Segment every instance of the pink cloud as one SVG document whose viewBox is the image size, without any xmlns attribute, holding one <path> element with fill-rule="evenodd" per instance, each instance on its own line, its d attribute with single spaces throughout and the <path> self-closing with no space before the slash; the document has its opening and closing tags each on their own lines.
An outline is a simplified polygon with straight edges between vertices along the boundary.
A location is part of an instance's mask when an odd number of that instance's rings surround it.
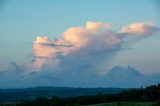
<svg viewBox="0 0 160 106">
<path fill-rule="evenodd" d="M 34 62 L 30 63 L 30 66 L 35 69 L 36 68 L 40 70 L 44 65 L 48 64 L 52 64 L 53 66 L 59 63 L 61 60 L 59 57 L 59 55 L 66 57 L 76 53 L 79 51 L 83 51 L 83 53 L 78 54 L 79 57 L 90 55 L 94 52 L 96 53 L 104 51 L 107 51 L 106 55 L 114 50 L 117 51 L 123 46 L 124 38 L 130 36 L 130 35 L 143 36 L 147 36 L 152 35 L 156 32 L 159 31 L 159 28 L 151 24 L 145 23 L 134 23 L 130 25 L 123 27 L 120 33 L 117 31 L 112 31 L 111 29 L 111 25 L 107 23 L 99 22 L 93 22 L 89 21 L 88 23 L 87 21 L 85 27 L 72 27 L 66 30 L 59 38 L 60 39 L 52 40 L 54 41 L 49 40 L 47 36 L 41 37 L 40 36 L 35 39 L 32 49 L 33 49 L 33 54 L 35 57 Z M 67 45 L 71 45 L 72 46 L 67 46 Z M 92 59 L 89 61 L 93 61 Z"/>
<path fill-rule="evenodd" d="M 133 34 L 139 36 L 149 36 L 153 34 L 155 32 L 160 31 L 160 28 L 157 27 L 150 23 L 136 23 L 129 25 L 122 28 L 121 32 L 126 33 Z"/>
</svg>

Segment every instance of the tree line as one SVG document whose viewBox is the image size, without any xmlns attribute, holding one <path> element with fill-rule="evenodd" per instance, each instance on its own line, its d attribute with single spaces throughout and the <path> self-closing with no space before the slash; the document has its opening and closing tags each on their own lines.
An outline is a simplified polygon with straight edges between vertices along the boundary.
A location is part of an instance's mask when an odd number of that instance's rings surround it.
<svg viewBox="0 0 160 106">
<path fill-rule="evenodd" d="M 34 100 L 30 101 L 23 100 L 20 102 L 16 104 L 11 104 L 5 105 L 6 106 L 77 106 L 93 104 L 103 103 L 114 102 L 125 102 L 129 101 L 142 102 L 156 102 L 157 100 L 157 106 L 160 106 L 160 84 L 156 84 L 158 85 L 154 85 L 144 88 L 134 89 L 124 90 L 120 93 L 116 94 L 104 94 L 98 93 L 97 95 L 83 96 L 76 97 L 60 98 L 56 96 L 54 96 L 51 98 L 43 97 L 39 97 Z M 4 106 L 4 105 L 2 104 L 0 106 Z"/>
</svg>

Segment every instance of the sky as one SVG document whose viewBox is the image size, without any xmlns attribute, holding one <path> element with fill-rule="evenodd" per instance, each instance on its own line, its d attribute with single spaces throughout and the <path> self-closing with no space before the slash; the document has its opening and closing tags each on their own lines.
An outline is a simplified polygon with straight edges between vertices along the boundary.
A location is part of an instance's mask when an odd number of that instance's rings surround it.
<svg viewBox="0 0 160 106">
<path fill-rule="evenodd" d="M 1 0 L 0 3 L 0 70 L 3 71 L 10 70 L 10 64 L 11 66 L 11 70 L 17 70 L 26 71 L 30 73 L 35 72 L 45 72 L 41 75 L 48 75 L 46 70 L 60 71 L 71 70 L 88 70 L 84 73 L 88 73 L 92 70 L 95 70 L 90 73 L 98 73 L 98 75 L 105 74 L 114 66 L 124 66 L 122 67 L 133 66 L 140 72 L 146 75 L 152 75 L 150 74 L 160 73 L 160 46 L 159 48 L 160 42 L 160 26 L 159 1 L 157 0 L 107 0 L 57 0 L 28 0 L 24 1 L 20 0 Z M 75 71 L 75 72 L 71 72 L 73 77 L 76 72 L 80 74 L 84 71 Z M 67 74 L 67 72 L 57 73 L 59 76 Z M 96 71 L 100 69 L 100 73 Z M 16 65 L 18 68 L 14 69 Z M 86 68 L 91 67 L 93 68 Z"/>
</svg>

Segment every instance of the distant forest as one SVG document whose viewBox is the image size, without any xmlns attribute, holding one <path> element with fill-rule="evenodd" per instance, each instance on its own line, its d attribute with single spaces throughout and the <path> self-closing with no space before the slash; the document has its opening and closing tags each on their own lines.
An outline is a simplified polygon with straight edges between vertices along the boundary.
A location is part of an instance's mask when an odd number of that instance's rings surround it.
<svg viewBox="0 0 160 106">
<path fill-rule="evenodd" d="M 22 100 L 19 102 L 11 104 L 6 104 L 5 106 L 78 106 L 84 105 L 95 104 L 101 103 L 118 102 L 125 102 L 129 101 L 138 102 L 156 102 L 155 106 L 160 106 L 160 84 L 155 85 L 149 86 L 145 88 L 134 89 L 124 90 L 120 93 L 114 94 L 102 94 L 100 93 L 96 95 L 88 96 L 69 97 L 65 98 L 60 98 L 56 96 L 54 96 L 51 98 L 43 97 L 39 97 L 33 100 L 28 101 L 26 100 Z M 3 104 L 0 105 L 0 106 L 4 106 L 5 105 Z"/>
</svg>

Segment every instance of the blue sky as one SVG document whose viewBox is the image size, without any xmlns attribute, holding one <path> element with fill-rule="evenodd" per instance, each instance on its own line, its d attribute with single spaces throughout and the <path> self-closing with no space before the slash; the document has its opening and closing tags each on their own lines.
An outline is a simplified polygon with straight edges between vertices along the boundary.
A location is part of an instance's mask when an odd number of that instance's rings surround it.
<svg viewBox="0 0 160 106">
<path fill-rule="evenodd" d="M 147 21 L 153 22 L 158 26 L 160 26 L 160 20 L 159 22 L 160 15 L 158 14 L 159 8 L 159 2 L 155 0 L 94 0 L 46 0 L 28 0 L 24 1 L 20 0 L 4 0 L 0 2 L 0 51 L 1 49 L 0 56 L 0 69 L 6 69 L 9 61 L 14 61 L 19 64 L 24 64 L 32 59 L 29 55 L 30 55 L 32 51 L 32 42 L 35 40 L 36 36 L 40 36 L 47 35 L 51 39 L 57 38 L 58 36 L 62 35 L 63 32 L 70 27 L 75 26 L 84 26 L 86 21 L 94 21 L 107 22 L 113 24 L 115 29 L 118 29 L 123 26 L 136 22 L 149 22 Z M 134 49 L 120 51 L 113 61 L 111 65 L 121 65 L 125 66 L 128 65 L 132 65 L 140 69 L 144 73 L 153 73 L 149 71 L 152 69 L 153 72 L 159 72 L 160 67 L 158 63 L 160 63 L 160 46 L 159 48 L 160 43 L 160 39 L 159 35 L 156 35 L 140 41 L 135 44 L 132 44 L 128 47 Z"/>
</svg>

